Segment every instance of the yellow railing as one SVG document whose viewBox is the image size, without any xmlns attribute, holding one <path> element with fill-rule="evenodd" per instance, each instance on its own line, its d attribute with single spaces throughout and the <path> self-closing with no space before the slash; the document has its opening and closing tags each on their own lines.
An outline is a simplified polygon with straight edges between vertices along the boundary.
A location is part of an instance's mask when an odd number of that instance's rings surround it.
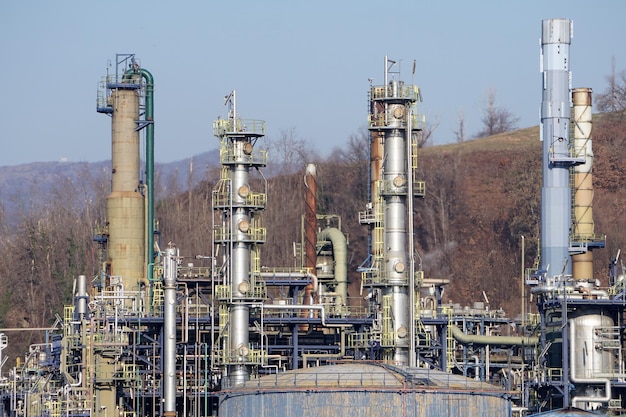
<svg viewBox="0 0 626 417">
<path fill-rule="evenodd" d="M 163 304 L 164 292 L 163 290 L 161 281 L 154 281 L 152 289 L 153 289 L 152 306 L 155 307 L 161 307 Z"/>
<path fill-rule="evenodd" d="M 395 344 L 395 338 L 396 334 L 393 328 L 392 311 L 392 295 L 383 295 L 382 316 L 382 333 L 381 346 L 386 347 L 393 347 Z"/>
<path fill-rule="evenodd" d="M 139 376 L 139 366 L 135 364 L 129 364 L 123 363 L 122 371 L 120 379 L 124 382 L 126 386 L 137 389 L 140 389 L 142 385 L 141 380 Z"/>
<path fill-rule="evenodd" d="M 451 327 L 454 323 L 453 322 L 453 309 L 443 307 L 442 311 L 442 315 L 448 315 L 448 329 L 446 337 L 447 346 L 446 351 L 446 370 L 450 373 L 452 369 L 454 364 L 454 340 L 452 334 Z"/>
<path fill-rule="evenodd" d="M 238 364 L 247 365 L 259 365 L 263 363 L 263 352 L 260 350 L 250 349 L 246 347 L 242 347 L 238 349 L 221 350 L 221 349 L 216 350 L 216 356 L 218 365 Z"/>
<path fill-rule="evenodd" d="M 253 283 L 253 284 L 248 291 L 244 293 L 243 298 L 257 299 L 265 299 L 267 295 L 266 284 L 262 281 Z M 229 285 L 217 285 L 215 291 L 217 299 L 228 300 L 232 299 L 231 289 Z"/>
<path fill-rule="evenodd" d="M 248 119 L 217 119 L 213 124 L 214 135 L 218 137 L 222 137 L 234 134 L 248 134 L 257 136 L 260 135 L 265 135 L 265 122 L 260 120 Z"/>
<path fill-rule="evenodd" d="M 220 162 L 223 164 L 231 164 L 236 163 L 249 164 L 259 166 L 266 166 L 268 158 L 267 151 L 263 150 L 258 151 L 248 154 L 236 152 L 232 147 L 226 145 L 222 145 L 220 149 Z"/>
<path fill-rule="evenodd" d="M 371 99 L 375 100 L 397 98 L 404 98 L 408 99 L 412 101 L 417 101 L 419 97 L 419 89 L 416 85 L 397 86 L 395 96 L 394 93 L 394 88 L 390 84 L 385 86 L 373 86 L 370 93 L 371 95 Z"/>
<path fill-rule="evenodd" d="M 267 236 L 267 232 L 266 228 L 262 227 L 250 227 L 247 232 L 243 232 L 237 231 L 234 236 L 230 232 L 230 226 L 223 227 L 219 226 L 214 229 L 214 234 L 213 232 L 215 242 L 238 241 L 250 242 L 259 243 L 265 243 Z"/>
<path fill-rule="evenodd" d="M 267 195 L 264 193 L 256 193 L 250 192 L 246 197 L 242 203 L 231 202 L 230 193 L 228 189 L 225 190 L 220 188 L 213 191 L 213 201 L 214 207 L 228 207 L 232 205 L 235 206 L 247 206 L 257 208 L 264 208 L 267 203 Z"/>
<path fill-rule="evenodd" d="M 548 380 L 553 381 L 560 381 L 562 377 L 562 368 L 548 368 L 547 370 L 547 374 Z"/>
</svg>

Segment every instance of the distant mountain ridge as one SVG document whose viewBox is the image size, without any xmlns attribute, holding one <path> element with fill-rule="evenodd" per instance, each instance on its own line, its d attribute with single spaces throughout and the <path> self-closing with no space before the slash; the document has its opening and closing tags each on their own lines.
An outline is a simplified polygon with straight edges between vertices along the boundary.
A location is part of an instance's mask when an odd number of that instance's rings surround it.
<svg viewBox="0 0 626 417">
<path fill-rule="evenodd" d="M 56 183 L 67 180 L 73 184 L 100 178 L 110 179 L 111 163 L 110 159 L 96 162 L 36 162 L 12 166 L 0 166 L 0 200 L 7 222 L 12 225 L 16 223 L 20 212 L 27 210 L 32 204 L 33 197 L 37 194 L 36 200 L 40 201 L 45 199 L 45 194 L 51 190 Z M 171 186 L 175 183 L 180 191 L 186 190 L 189 184 L 195 186 L 201 181 L 206 179 L 208 169 L 219 166 L 219 150 L 212 150 L 177 161 L 166 163 L 155 163 L 155 176 L 166 186 Z"/>
</svg>

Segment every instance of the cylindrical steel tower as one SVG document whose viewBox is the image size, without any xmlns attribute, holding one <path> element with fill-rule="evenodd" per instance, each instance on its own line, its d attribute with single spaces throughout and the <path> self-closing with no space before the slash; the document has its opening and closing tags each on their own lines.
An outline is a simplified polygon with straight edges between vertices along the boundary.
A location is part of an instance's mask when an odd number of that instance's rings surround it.
<svg viewBox="0 0 626 417">
<path fill-rule="evenodd" d="M 220 325 L 228 328 L 227 338 L 223 341 L 224 348 L 222 360 L 226 367 L 227 383 L 233 386 L 244 382 L 250 378 L 250 367 L 256 364 L 249 345 L 249 307 L 251 303 L 261 301 L 264 296 L 256 285 L 260 276 L 259 245 L 265 242 L 266 230 L 260 226 L 260 218 L 256 213 L 264 209 L 266 200 L 266 190 L 262 193 L 252 192 L 250 182 L 250 169 L 264 167 L 267 162 L 266 152 L 253 150 L 257 140 L 264 136 L 264 122 L 256 120 L 243 120 L 239 118 L 236 109 L 236 94 L 234 90 L 227 98 L 227 103 L 230 107 L 228 119 L 218 119 L 214 124 L 214 134 L 221 140 L 220 161 L 223 167 L 221 177 L 213 192 L 213 208 L 221 213 L 220 225 L 215 228 L 214 242 L 221 247 L 224 276 L 224 289 L 220 294 L 220 318 Z M 227 318 L 227 323 L 222 322 Z"/>
<path fill-rule="evenodd" d="M 541 130 L 543 145 L 543 178 L 541 202 L 541 269 L 548 272 L 548 276 L 555 276 L 562 273 L 571 274 L 571 264 L 569 260 L 569 244 L 571 220 L 571 191 L 569 179 L 569 168 L 574 163 L 571 157 L 569 132 L 570 124 L 570 91 L 569 50 L 572 34 L 572 21 L 565 19 L 551 19 L 542 21 L 541 54 L 541 68 L 543 79 L 543 87 L 541 113 Z"/>
<path fill-rule="evenodd" d="M 382 326 L 381 346 L 383 350 L 384 359 L 403 365 L 409 365 L 409 354 L 411 330 L 413 325 L 410 315 L 410 289 L 411 264 L 408 252 L 408 239 L 412 239 L 412 231 L 407 230 L 408 207 L 408 199 L 414 197 L 414 190 L 410 187 L 413 171 L 412 145 L 413 131 L 419 131 L 414 110 L 419 94 L 416 86 L 405 86 L 402 81 L 394 79 L 389 80 L 390 71 L 395 62 L 385 57 L 384 66 L 385 85 L 371 87 L 370 96 L 371 167 L 372 185 L 372 200 L 365 216 L 361 215 L 361 222 L 370 225 L 371 257 L 371 264 L 363 276 L 366 285 L 381 288 Z"/>
</svg>

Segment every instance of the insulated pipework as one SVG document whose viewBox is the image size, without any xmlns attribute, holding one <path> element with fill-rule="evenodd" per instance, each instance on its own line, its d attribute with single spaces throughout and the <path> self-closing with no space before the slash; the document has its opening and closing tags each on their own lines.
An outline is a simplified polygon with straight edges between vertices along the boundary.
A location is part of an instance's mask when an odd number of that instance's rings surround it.
<svg viewBox="0 0 626 417">
<path fill-rule="evenodd" d="M 593 203 L 593 184 L 592 175 L 593 161 L 592 138 L 592 90 L 588 88 L 577 88 L 572 91 L 573 113 L 574 152 L 576 157 L 584 158 L 585 162 L 574 167 L 573 186 L 574 193 L 573 200 L 573 206 L 574 220 L 572 226 L 573 241 L 592 242 L 596 241 L 594 229 L 592 201 Z M 589 280 L 593 278 L 593 253 L 590 249 L 572 256 L 572 271 L 574 280 Z"/>
<path fill-rule="evenodd" d="M 541 54 L 541 69 L 543 80 L 541 115 L 542 162 L 541 228 L 540 235 L 541 270 L 548 271 L 548 275 L 571 274 L 571 264 L 569 260 L 569 244 L 571 220 L 571 191 L 569 179 L 570 167 L 574 161 L 570 155 L 570 140 L 569 136 L 570 120 L 570 88 L 569 51 L 572 35 L 572 22 L 567 19 L 551 19 L 542 21 Z"/>
</svg>

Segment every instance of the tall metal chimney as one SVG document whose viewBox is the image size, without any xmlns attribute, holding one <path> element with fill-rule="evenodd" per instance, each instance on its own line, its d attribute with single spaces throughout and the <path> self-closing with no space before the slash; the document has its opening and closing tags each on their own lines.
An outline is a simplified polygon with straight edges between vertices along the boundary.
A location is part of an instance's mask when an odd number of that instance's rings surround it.
<svg viewBox="0 0 626 417">
<path fill-rule="evenodd" d="M 574 162 L 570 154 L 570 140 L 569 136 L 570 120 L 570 88 L 569 51 L 572 35 L 572 21 L 565 19 L 551 19 L 542 21 L 541 54 L 541 70 L 543 78 L 543 87 L 541 113 L 541 140 L 543 140 L 541 214 L 541 250 L 540 270 L 547 271 L 547 276 L 556 276 L 562 273 L 571 274 L 571 262 L 569 262 L 569 246 L 571 219 L 571 191 L 569 179 L 569 168 Z"/>
</svg>

